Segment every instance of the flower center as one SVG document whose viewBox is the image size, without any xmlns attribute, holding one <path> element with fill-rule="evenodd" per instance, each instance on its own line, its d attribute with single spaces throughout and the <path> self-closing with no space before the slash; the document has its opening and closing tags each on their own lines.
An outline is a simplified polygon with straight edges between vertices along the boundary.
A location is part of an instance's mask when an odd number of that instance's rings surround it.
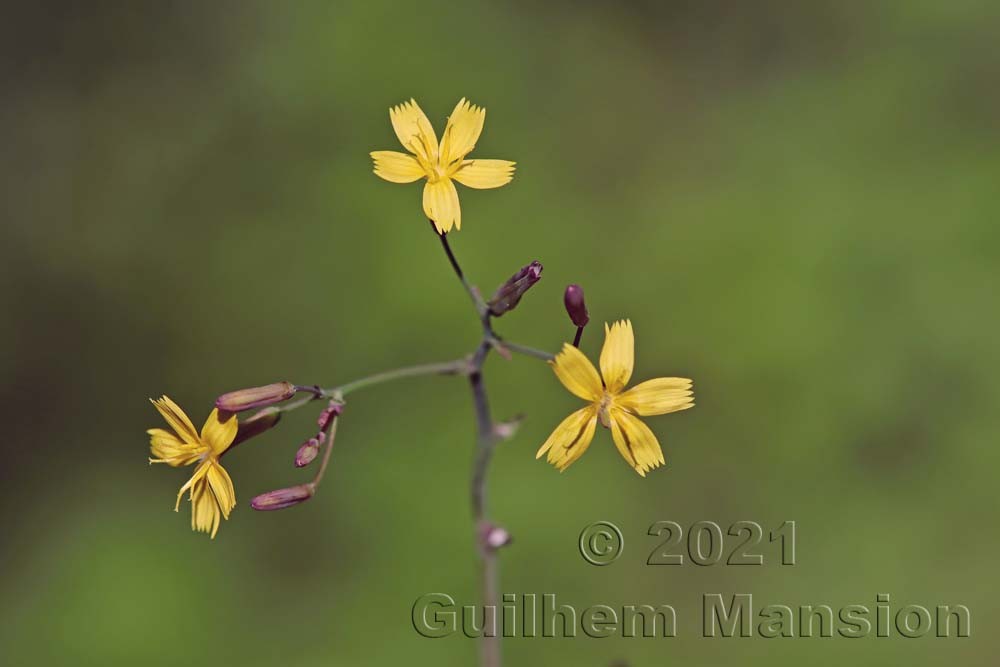
<svg viewBox="0 0 1000 667">
<path fill-rule="evenodd" d="M 601 424 L 606 428 L 610 428 L 611 426 L 610 409 L 613 403 L 613 396 L 607 392 L 604 392 L 597 406 L 598 412 L 598 417 Z"/>
<path fill-rule="evenodd" d="M 429 182 L 434 183 L 439 181 L 447 177 L 447 171 L 439 164 L 434 164 L 428 171 L 428 178 Z"/>
</svg>

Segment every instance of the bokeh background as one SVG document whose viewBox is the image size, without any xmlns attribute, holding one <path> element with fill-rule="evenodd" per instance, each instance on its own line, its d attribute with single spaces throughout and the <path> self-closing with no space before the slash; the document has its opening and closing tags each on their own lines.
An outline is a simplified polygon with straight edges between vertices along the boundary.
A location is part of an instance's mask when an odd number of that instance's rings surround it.
<svg viewBox="0 0 1000 667">
<path fill-rule="evenodd" d="M 146 398 L 167 392 L 200 423 L 221 391 L 282 379 L 332 385 L 392 366 L 458 357 L 476 345 L 477 324 L 419 209 L 420 187 L 387 184 L 371 174 L 368 150 L 397 148 L 386 109 L 414 95 L 438 127 L 462 95 L 490 110 L 476 155 L 518 160 L 517 178 L 502 191 L 461 191 L 464 226 L 452 242 L 472 281 L 488 291 L 533 258 L 545 264 L 544 279 L 497 328 L 512 340 L 552 350 L 573 333 L 560 305 L 566 283 L 583 284 L 596 325 L 583 336 L 585 352 L 598 354 L 601 321 L 628 316 L 638 331 L 637 378 L 680 374 L 696 379 L 697 408 L 651 421 L 669 465 L 642 480 L 623 463 L 603 430 L 586 456 L 562 476 L 533 456 L 538 445 L 577 402 L 538 361 L 489 359 L 486 376 L 497 416 L 528 413 L 519 435 L 499 448 L 491 474 L 492 514 L 516 536 L 502 557 L 503 591 L 549 593 L 574 606 L 671 603 L 680 617 L 676 639 L 515 639 L 503 645 L 509 665 L 768 665 L 995 664 L 997 609 L 998 329 L 1000 125 L 1000 9 L 995 2 L 514 2 L 184 2 L 21 3 L 0 22 L 3 222 L 0 232 L 0 383 L 3 432 L 0 648 L 3 663 L 25 665 L 473 665 L 478 646 L 464 637 L 424 640 L 410 626 L 410 607 L 425 592 L 447 592 L 466 605 L 477 602 L 477 570 L 466 495 L 474 432 L 468 388 L 457 378 L 421 378 L 356 394 L 345 414 L 328 478 L 314 501 L 282 513 L 257 514 L 246 505 L 252 494 L 309 479 L 290 462 L 316 415 L 302 411 L 226 460 L 241 504 L 213 543 L 170 510 L 186 471 L 148 466 L 146 429 L 161 422 Z M 701 639 L 700 595 L 754 592 L 756 603 L 874 605 L 876 593 L 891 593 L 893 605 L 963 603 L 972 610 L 972 639 Z M 798 524 L 798 565 L 757 567 L 649 567 L 651 522 Z M 593 568 L 577 552 L 580 529 L 601 518 L 622 526 L 626 553 L 610 567 Z"/>
</svg>

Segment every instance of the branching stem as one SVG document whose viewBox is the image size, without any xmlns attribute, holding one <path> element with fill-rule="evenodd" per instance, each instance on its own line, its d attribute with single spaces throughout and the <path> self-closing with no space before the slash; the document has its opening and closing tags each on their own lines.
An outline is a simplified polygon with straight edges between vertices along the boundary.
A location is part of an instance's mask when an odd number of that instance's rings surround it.
<svg viewBox="0 0 1000 667">
<path fill-rule="evenodd" d="M 491 416 L 482 368 L 491 350 L 496 349 L 503 357 L 515 353 L 549 362 L 555 357 L 545 351 L 505 341 L 493 331 L 490 311 L 477 289 L 468 282 L 448 242 L 447 234 L 438 233 L 441 244 L 456 275 L 471 299 L 482 327 L 482 337 L 475 352 L 469 356 L 451 361 L 410 366 L 380 372 L 328 389 L 310 386 L 297 388 L 308 395 L 277 408 L 282 412 L 292 411 L 321 398 L 343 404 L 345 395 L 361 389 L 404 378 L 434 375 L 464 375 L 468 377 L 475 410 L 477 442 L 471 477 L 470 492 L 471 509 L 475 525 L 477 551 L 480 557 L 481 583 L 483 602 L 486 618 L 493 627 L 484 628 L 481 658 L 482 667 L 501 667 L 500 636 L 496 614 L 499 607 L 499 571 L 496 546 L 489 543 L 488 535 L 495 527 L 488 517 L 487 494 L 487 479 L 494 448 L 499 439 L 496 426 Z M 326 448 L 319 468 L 311 484 L 314 489 L 322 480 L 329 462 L 339 419 L 338 415 L 334 420 L 326 437 Z"/>
<path fill-rule="evenodd" d="M 428 375 L 447 375 L 464 374 L 468 372 L 469 366 L 468 360 L 463 358 L 447 362 L 422 364 L 394 369 L 367 376 L 339 386 L 335 388 L 323 390 L 325 395 L 332 397 L 339 395 L 344 395 L 360 389 L 404 378 Z"/>
<path fill-rule="evenodd" d="M 339 416 L 335 416 L 333 419 L 325 438 L 325 449 L 320 466 L 311 484 L 313 488 L 319 485 L 324 475 L 328 465 L 333 447 L 339 420 Z"/>
</svg>

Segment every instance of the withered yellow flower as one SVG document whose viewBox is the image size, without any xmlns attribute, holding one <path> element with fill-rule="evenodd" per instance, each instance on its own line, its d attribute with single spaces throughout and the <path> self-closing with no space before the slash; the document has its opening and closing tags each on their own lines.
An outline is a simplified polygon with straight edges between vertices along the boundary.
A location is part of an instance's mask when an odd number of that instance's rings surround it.
<svg viewBox="0 0 1000 667">
<path fill-rule="evenodd" d="M 423 194 L 423 209 L 426 216 L 432 221 L 439 233 L 461 228 L 461 210 L 454 181 L 475 189 L 487 189 L 500 187 L 512 181 L 515 162 L 492 159 L 466 159 L 467 155 L 473 150 L 483 129 L 486 109 L 471 104 L 464 98 L 458 102 L 449 118 L 440 143 L 427 117 L 413 99 L 390 109 L 390 119 L 397 137 L 409 154 L 392 151 L 376 151 L 369 153 L 374 161 L 374 173 L 385 180 L 396 183 L 410 183 L 426 177 Z"/>
<path fill-rule="evenodd" d="M 605 323 L 605 341 L 600 357 L 600 375 L 584 354 L 568 343 L 550 364 L 561 383 L 574 395 L 589 402 L 587 406 L 573 413 L 559 424 L 537 453 L 536 459 L 548 452 L 547 461 L 563 471 L 584 453 L 592 441 L 598 421 L 611 431 L 613 439 L 621 455 L 643 477 L 647 471 L 664 464 L 662 449 L 655 435 L 639 417 L 665 414 L 694 407 L 691 379 L 673 377 L 652 379 L 625 391 L 634 367 L 634 335 L 631 321 L 618 321 L 610 327 Z"/>
<path fill-rule="evenodd" d="M 183 495 L 187 490 L 192 506 L 192 530 L 210 533 L 214 540 L 221 519 L 227 519 L 236 502 L 232 480 L 218 460 L 232 443 L 237 433 L 237 419 L 234 415 L 213 409 L 199 434 L 184 411 L 168 397 L 164 396 L 157 400 L 150 400 L 173 431 L 156 428 L 148 430 L 153 457 L 149 463 L 166 463 L 173 467 L 197 464 L 192 476 L 179 490 L 175 507 L 177 512 Z"/>
</svg>

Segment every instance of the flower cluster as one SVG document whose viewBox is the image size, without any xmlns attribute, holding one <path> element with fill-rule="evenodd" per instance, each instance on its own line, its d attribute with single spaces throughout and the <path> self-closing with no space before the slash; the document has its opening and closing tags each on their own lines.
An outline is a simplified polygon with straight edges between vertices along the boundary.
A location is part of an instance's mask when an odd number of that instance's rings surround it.
<svg viewBox="0 0 1000 667">
<path fill-rule="evenodd" d="M 283 413 L 321 401 L 316 432 L 301 442 L 292 461 L 297 469 L 321 461 L 312 480 L 254 496 L 250 506 L 261 511 L 285 509 L 312 498 L 326 470 L 347 393 L 397 379 L 422 375 L 463 375 L 469 378 L 476 404 L 480 451 L 473 484 L 483 485 L 494 441 L 512 437 L 521 419 L 495 424 L 490 417 L 481 378 L 483 361 L 492 349 L 507 357 L 513 352 L 547 361 L 564 388 L 588 404 L 564 418 L 536 453 L 563 472 L 589 448 L 599 424 L 608 430 L 620 454 L 640 476 L 665 463 L 658 438 L 640 418 L 688 409 L 693 406 L 692 380 L 667 376 L 642 382 L 628 389 L 635 361 L 634 333 L 630 319 L 605 325 L 605 340 L 597 369 L 578 348 L 590 317 L 581 287 L 569 284 L 563 295 L 565 309 L 576 330 L 572 342 L 566 342 L 556 355 L 504 340 L 494 331 L 493 320 L 515 309 L 523 297 L 542 278 L 542 265 L 535 260 L 514 273 L 487 301 L 468 283 L 448 243 L 448 233 L 461 228 L 462 216 L 455 182 L 476 189 L 498 188 L 513 181 L 514 161 L 469 158 L 484 128 L 485 109 L 462 99 L 455 107 L 439 140 L 425 114 L 413 99 L 388 110 L 392 128 L 406 152 L 372 151 L 375 175 L 394 183 L 410 183 L 424 178 L 423 213 L 432 224 L 460 281 L 472 297 L 484 334 L 476 352 L 450 362 L 425 364 L 386 371 L 330 388 L 281 382 L 221 394 L 200 432 L 182 409 L 167 396 L 152 401 L 170 429 L 150 428 L 151 463 L 165 463 L 173 467 L 195 465 L 191 478 L 180 488 L 175 505 L 177 511 L 186 492 L 191 505 L 192 529 L 215 536 L 222 520 L 228 519 L 237 502 L 234 486 L 220 459 L 237 445 L 277 426 Z M 484 555 L 510 543 L 510 533 L 483 518 L 482 493 L 474 493 L 474 508 Z"/>
</svg>

